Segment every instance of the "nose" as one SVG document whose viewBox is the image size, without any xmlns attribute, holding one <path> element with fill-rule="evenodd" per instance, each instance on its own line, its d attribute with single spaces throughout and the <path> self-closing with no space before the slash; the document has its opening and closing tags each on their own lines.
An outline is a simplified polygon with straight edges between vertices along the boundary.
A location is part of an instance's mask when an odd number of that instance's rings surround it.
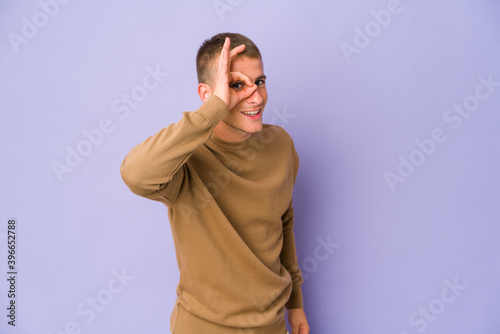
<svg viewBox="0 0 500 334">
<path fill-rule="evenodd" d="M 254 105 L 258 105 L 262 104 L 263 100 L 263 97 L 260 90 L 262 88 L 258 87 L 257 88 L 247 99 L 246 99 L 248 103 Z"/>
</svg>

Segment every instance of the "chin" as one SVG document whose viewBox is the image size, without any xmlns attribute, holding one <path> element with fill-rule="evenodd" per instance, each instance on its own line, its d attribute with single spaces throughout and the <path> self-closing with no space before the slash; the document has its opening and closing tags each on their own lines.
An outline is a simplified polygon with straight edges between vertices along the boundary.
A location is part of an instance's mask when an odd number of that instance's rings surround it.
<svg viewBox="0 0 500 334">
<path fill-rule="evenodd" d="M 262 131 L 263 125 L 262 123 L 258 125 L 253 125 L 244 129 L 245 132 L 253 134 L 253 133 L 257 133 L 261 131 Z"/>
</svg>

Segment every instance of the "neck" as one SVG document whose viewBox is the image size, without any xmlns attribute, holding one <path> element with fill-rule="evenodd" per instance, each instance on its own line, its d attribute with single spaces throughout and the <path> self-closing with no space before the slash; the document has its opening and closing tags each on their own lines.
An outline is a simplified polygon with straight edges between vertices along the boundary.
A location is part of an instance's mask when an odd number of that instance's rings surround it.
<svg viewBox="0 0 500 334">
<path fill-rule="evenodd" d="M 221 121 L 213 130 L 217 137 L 227 142 L 241 142 L 246 140 L 251 137 L 252 134 L 236 128 L 230 125 L 224 121 Z"/>
</svg>

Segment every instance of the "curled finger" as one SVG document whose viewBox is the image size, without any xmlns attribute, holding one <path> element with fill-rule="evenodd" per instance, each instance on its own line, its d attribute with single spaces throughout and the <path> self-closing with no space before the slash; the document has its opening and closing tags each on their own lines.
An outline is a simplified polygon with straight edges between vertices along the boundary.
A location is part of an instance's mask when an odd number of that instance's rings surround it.
<svg viewBox="0 0 500 334">
<path fill-rule="evenodd" d="M 247 86 L 240 92 L 240 96 L 243 98 L 247 98 L 251 96 L 257 89 L 259 87 L 256 85 L 252 85 L 254 86 Z"/>
<path fill-rule="evenodd" d="M 254 86 L 254 82 L 252 82 L 248 76 L 238 71 L 234 71 L 236 72 L 230 72 L 230 76 L 231 80 L 230 81 L 234 83 L 235 82 L 241 83 L 245 85 L 250 87 Z"/>
</svg>

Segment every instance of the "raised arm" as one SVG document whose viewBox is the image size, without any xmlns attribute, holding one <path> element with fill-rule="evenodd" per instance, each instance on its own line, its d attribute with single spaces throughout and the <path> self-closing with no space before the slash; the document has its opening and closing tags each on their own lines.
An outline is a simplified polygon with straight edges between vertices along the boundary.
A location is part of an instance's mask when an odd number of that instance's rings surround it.
<svg viewBox="0 0 500 334">
<path fill-rule="evenodd" d="M 218 60 L 218 68 L 214 81 L 213 90 L 210 85 L 205 84 L 208 98 L 203 98 L 204 104 L 196 111 L 183 113 L 183 117 L 179 122 L 172 124 L 150 137 L 130 151 L 123 161 L 121 167 L 121 172 L 123 180 L 134 193 L 151 199 L 173 201 L 175 196 L 175 189 L 168 189 L 174 178 L 180 180 L 184 177 L 182 167 L 197 148 L 208 140 L 215 126 L 224 119 L 230 109 L 243 99 L 251 95 L 257 87 L 244 74 L 237 72 L 230 72 L 231 59 L 243 50 L 245 46 L 241 45 L 229 51 L 230 41 L 227 37 Z M 229 87 L 230 82 L 239 81 L 246 83 L 244 88 L 237 91 Z"/>
<path fill-rule="evenodd" d="M 161 200 L 161 196 L 170 201 L 174 200 L 165 187 L 173 180 L 174 176 L 182 178 L 183 176 L 181 168 L 195 150 L 209 138 L 213 129 L 223 118 L 227 113 L 227 106 L 218 96 L 211 96 L 196 112 L 184 112 L 182 118 L 179 122 L 170 125 L 144 141 L 131 150 L 122 162 L 121 169 L 122 178 L 131 191 L 138 195 L 157 200 Z"/>
</svg>

